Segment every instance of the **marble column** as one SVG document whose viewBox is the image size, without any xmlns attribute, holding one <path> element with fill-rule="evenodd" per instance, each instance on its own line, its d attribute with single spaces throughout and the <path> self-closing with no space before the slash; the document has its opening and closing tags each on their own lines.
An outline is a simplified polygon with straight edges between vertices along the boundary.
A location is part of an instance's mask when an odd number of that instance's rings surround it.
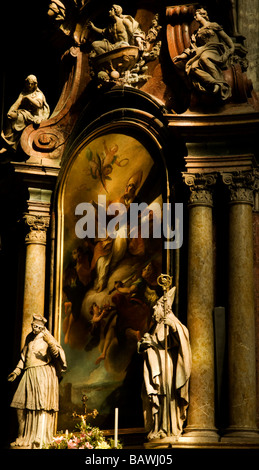
<svg viewBox="0 0 259 470">
<path fill-rule="evenodd" d="M 183 173 L 184 181 L 190 188 L 191 192 L 189 204 L 189 242 L 188 265 L 188 301 L 187 324 L 189 331 L 193 360 L 190 384 L 190 401 L 187 424 L 182 440 L 192 442 L 214 442 L 220 440 L 215 426 L 214 367 L 214 343 L 213 320 L 214 297 L 213 280 L 213 234 L 212 211 L 213 202 L 212 195 L 212 190 L 216 180 L 216 174 L 197 174 Z"/>
<path fill-rule="evenodd" d="M 222 440 L 229 441 L 259 441 L 259 436 L 256 424 L 256 371 L 255 348 L 255 316 L 254 293 L 253 260 L 253 226 L 252 219 L 253 191 L 255 180 L 254 172 L 244 172 L 222 173 L 222 179 L 229 189 L 229 281 L 228 308 L 228 366 L 229 388 L 229 426 Z"/>
<path fill-rule="evenodd" d="M 46 234 L 49 223 L 49 216 L 44 215 L 25 214 L 24 219 L 29 230 L 25 238 L 26 248 L 25 282 L 24 287 L 23 318 L 21 341 L 21 346 L 23 347 L 26 336 L 31 330 L 31 324 L 33 313 L 44 315 L 45 278 L 46 250 Z"/>
</svg>

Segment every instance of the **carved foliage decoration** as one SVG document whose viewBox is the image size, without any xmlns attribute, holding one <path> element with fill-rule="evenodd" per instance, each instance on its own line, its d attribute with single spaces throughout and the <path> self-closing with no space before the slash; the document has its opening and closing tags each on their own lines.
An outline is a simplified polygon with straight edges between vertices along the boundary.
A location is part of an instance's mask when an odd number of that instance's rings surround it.
<svg viewBox="0 0 259 470">
<path fill-rule="evenodd" d="M 49 226 L 50 218 L 49 216 L 42 216 L 29 214 L 25 214 L 23 218 L 25 222 L 29 229 L 29 231 L 26 235 L 25 240 L 26 244 L 41 244 L 45 245 L 46 243 L 46 233 Z"/>
<path fill-rule="evenodd" d="M 259 185 L 258 176 L 258 172 L 254 170 L 255 171 L 244 172 L 222 173 L 222 179 L 223 183 L 228 187 L 229 193 L 230 203 L 243 203 L 253 205 L 254 201 L 254 190 L 258 189 Z"/>
<path fill-rule="evenodd" d="M 193 173 L 183 173 L 183 177 L 185 182 L 190 188 L 191 194 L 190 192 L 189 206 L 198 205 L 212 206 L 213 204 L 212 191 L 217 179 L 217 174 L 212 173 L 208 174 Z"/>
</svg>

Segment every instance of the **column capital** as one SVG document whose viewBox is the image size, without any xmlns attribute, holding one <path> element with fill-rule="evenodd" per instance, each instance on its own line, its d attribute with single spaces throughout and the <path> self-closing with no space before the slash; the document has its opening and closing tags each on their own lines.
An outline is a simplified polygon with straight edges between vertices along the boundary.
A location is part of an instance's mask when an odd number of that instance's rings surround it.
<svg viewBox="0 0 259 470">
<path fill-rule="evenodd" d="M 213 207 L 213 202 L 212 191 L 217 179 L 217 173 L 194 173 L 184 172 L 182 173 L 184 180 L 185 184 L 190 187 L 191 192 L 189 202 L 189 206 L 193 206 L 197 205 Z"/>
<path fill-rule="evenodd" d="M 259 174 L 258 170 L 252 170 L 250 171 L 241 171 L 225 172 L 221 173 L 222 180 L 224 184 L 228 187 L 229 191 L 229 204 L 248 204 L 253 206 L 254 202 L 254 191 L 259 188 Z"/>
<path fill-rule="evenodd" d="M 37 215 L 26 213 L 23 217 L 24 220 L 30 231 L 26 234 L 25 241 L 26 244 L 41 244 L 45 245 L 46 243 L 46 233 L 49 226 L 50 220 L 50 216 L 42 215 Z"/>
</svg>

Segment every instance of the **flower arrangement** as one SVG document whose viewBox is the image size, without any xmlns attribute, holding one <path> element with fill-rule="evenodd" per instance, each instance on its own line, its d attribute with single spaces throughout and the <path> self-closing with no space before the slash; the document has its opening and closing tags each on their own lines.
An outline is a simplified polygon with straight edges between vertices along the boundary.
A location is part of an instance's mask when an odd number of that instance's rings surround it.
<svg viewBox="0 0 259 470">
<path fill-rule="evenodd" d="M 89 413 L 86 412 L 86 403 L 87 399 L 86 395 L 83 395 L 82 400 L 84 407 L 84 414 L 80 415 L 75 412 L 73 413 L 73 417 L 78 417 L 81 419 L 80 423 L 75 426 L 75 432 L 73 433 L 59 433 L 53 438 L 51 443 L 45 448 L 50 449 L 111 449 L 115 448 L 114 440 L 110 438 L 106 440 L 102 431 L 98 427 L 94 427 L 87 423 L 86 422 L 86 418 L 91 415 L 94 419 L 98 415 L 98 411 L 96 409 Z M 121 450 L 122 446 L 119 441 L 116 448 Z"/>
<path fill-rule="evenodd" d="M 102 431 L 97 427 L 93 427 L 88 424 L 81 422 L 79 426 L 80 428 L 79 432 L 72 433 L 60 434 L 54 437 L 52 441 L 47 447 L 49 449 L 110 449 L 114 448 L 114 440 L 110 439 L 106 440 L 104 436 Z M 122 444 L 118 443 L 117 448 L 122 448 Z"/>
</svg>

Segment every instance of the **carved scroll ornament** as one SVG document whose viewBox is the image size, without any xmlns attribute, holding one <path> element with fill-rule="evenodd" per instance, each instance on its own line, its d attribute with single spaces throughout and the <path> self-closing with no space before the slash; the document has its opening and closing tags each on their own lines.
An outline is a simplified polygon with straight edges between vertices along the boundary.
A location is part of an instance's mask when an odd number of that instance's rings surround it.
<svg viewBox="0 0 259 470">
<path fill-rule="evenodd" d="M 244 172 L 222 173 L 222 179 L 223 183 L 228 187 L 229 191 L 229 202 L 233 204 L 237 203 L 242 204 L 247 204 L 254 205 L 254 190 L 259 189 L 259 182 L 258 173 L 255 169 L 254 171 Z"/>
<path fill-rule="evenodd" d="M 25 153 L 31 157 L 45 158 L 54 159 L 58 161 L 61 159 L 64 149 L 65 144 L 69 136 L 77 118 L 77 114 L 81 103 L 80 98 L 90 80 L 90 75 L 88 61 L 86 55 L 82 53 L 79 47 L 71 47 L 62 58 L 62 64 L 64 71 L 64 86 L 56 106 L 49 119 L 43 122 L 36 128 L 32 125 L 28 126 L 24 131 L 21 137 L 21 146 Z M 76 108 L 75 103 L 79 103 Z"/>
<path fill-rule="evenodd" d="M 212 191 L 217 179 L 217 174 L 212 173 L 208 174 L 196 173 L 183 173 L 183 177 L 186 185 L 190 187 L 190 191 L 189 206 L 202 205 L 212 207 L 213 205 L 213 200 Z"/>
<path fill-rule="evenodd" d="M 25 214 L 23 218 L 25 222 L 29 229 L 29 232 L 26 234 L 25 241 L 26 244 L 41 244 L 45 245 L 46 243 L 46 236 L 47 230 L 49 226 L 50 218 L 49 216 L 44 216 L 28 214 Z"/>
<path fill-rule="evenodd" d="M 94 48 L 98 42 L 98 34 L 99 28 L 94 27 L 90 20 L 92 17 L 89 8 L 89 2 L 77 1 L 68 3 L 57 0 L 52 0 L 49 4 L 48 15 L 63 34 L 71 38 L 73 46 L 62 55 L 62 62 L 64 82 L 63 88 L 57 104 L 50 117 L 38 126 L 29 125 L 22 133 L 20 144 L 25 154 L 38 160 L 49 159 L 55 160 L 54 166 L 59 165 L 67 141 L 78 117 L 86 101 L 86 90 L 89 83 L 94 78 L 98 87 L 119 85 L 136 86 L 140 83 L 145 83 L 150 77 L 148 73 L 148 62 L 153 61 L 159 57 L 161 42 L 159 36 L 161 27 L 158 22 L 158 15 L 154 14 L 150 27 L 146 34 L 142 31 L 137 21 L 129 15 L 122 13 L 122 8 L 114 4 L 110 10 L 117 12 L 115 20 L 127 24 L 127 40 L 125 44 L 112 32 L 112 28 L 107 24 L 102 30 L 100 41 L 109 49 L 100 54 L 93 53 Z M 109 39 L 104 35 L 109 33 Z"/>
</svg>

